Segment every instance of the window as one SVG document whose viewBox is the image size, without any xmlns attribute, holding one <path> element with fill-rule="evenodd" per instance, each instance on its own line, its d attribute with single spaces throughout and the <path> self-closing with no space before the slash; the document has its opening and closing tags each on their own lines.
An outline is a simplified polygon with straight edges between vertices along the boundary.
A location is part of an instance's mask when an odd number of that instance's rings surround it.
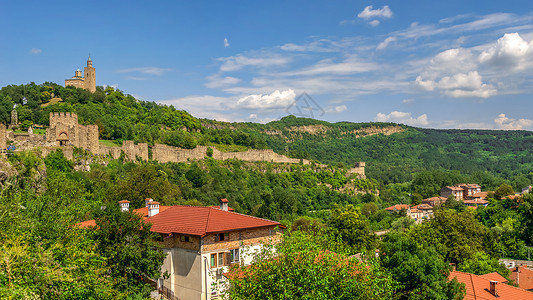
<svg viewBox="0 0 533 300">
<path fill-rule="evenodd" d="M 227 233 L 220 233 L 215 235 L 215 242 L 223 241 L 228 240 L 229 240 L 229 233 L 225 232 Z"/>
<path fill-rule="evenodd" d="M 224 253 L 220 252 L 222 253 L 218 253 L 218 266 L 223 266 L 224 264 Z"/>
<path fill-rule="evenodd" d="M 181 236 L 180 238 L 182 242 L 190 242 L 190 237 L 188 236 Z"/>
<path fill-rule="evenodd" d="M 230 263 L 235 263 L 239 262 L 239 248 L 235 249 L 230 250 Z"/>
<path fill-rule="evenodd" d="M 214 253 L 212 254 L 211 255 L 211 268 L 213 268 L 217 267 L 217 255 L 218 254 Z"/>
</svg>

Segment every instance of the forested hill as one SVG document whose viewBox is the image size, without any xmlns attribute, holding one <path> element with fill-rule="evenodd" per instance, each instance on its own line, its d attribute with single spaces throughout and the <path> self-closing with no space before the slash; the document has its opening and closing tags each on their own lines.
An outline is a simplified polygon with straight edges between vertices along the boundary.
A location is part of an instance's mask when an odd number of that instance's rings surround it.
<svg viewBox="0 0 533 300">
<path fill-rule="evenodd" d="M 495 176 L 526 185 L 533 180 L 533 132 L 524 131 L 470 130 L 449 130 L 423 129 L 390 123 L 354 123 L 346 122 L 330 123 L 323 121 L 289 116 L 267 124 L 249 123 L 229 123 L 210 120 L 200 120 L 177 108 L 161 105 L 148 101 L 139 101 L 132 97 L 110 87 L 105 89 L 98 87 L 95 93 L 72 87 L 65 87 L 52 83 L 4 86 L 0 91 L 0 122 L 8 124 L 13 105 L 17 104 L 16 109 L 23 128 L 33 124 L 47 125 L 49 111 L 71 111 L 77 113 L 81 122 L 85 124 L 98 124 L 101 138 L 119 143 L 123 140 L 132 140 L 136 142 L 161 143 L 192 149 L 197 145 L 212 145 L 222 150 L 241 151 L 248 149 L 259 149 L 272 148 L 275 152 L 293 157 L 310 159 L 330 164 L 343 164 L 347 168 L 357 161 L 365 161 L 367 165 L 367 175 L 384 183 L 409 181 L 415 173 L 428 170 L 456 170 L 466 174 L 480 176 Z"/>
<path fill-rule="evenodd" d="M 428 170 L 456 170 L 462 173 L 471 174 L 488 172 L 494 175 L 515 181 L 520 179 L 525 183 L 530 182 L 533 170 L 533 132 L 527 131 L 477 130 L 452 130 L 424 129 L 389 123 L 355 123 L 343 122 L 333 123 L 290 116 L 264 125 L 252 123 L 226 123 L 202 120 L 204 127 L 215 128 L 219 131 L 228 130 L 239 130 L 247 133 L 260 135 L 268 147 L 279 153 L 287 153 L 291 156 L 317 160 L 331 164 L 342 163 L 347 166 L 356 161 L 365 161 L 367 165 L 367 175 L 384 183 L 409 181 L 413 173 Z"/>
</svg>

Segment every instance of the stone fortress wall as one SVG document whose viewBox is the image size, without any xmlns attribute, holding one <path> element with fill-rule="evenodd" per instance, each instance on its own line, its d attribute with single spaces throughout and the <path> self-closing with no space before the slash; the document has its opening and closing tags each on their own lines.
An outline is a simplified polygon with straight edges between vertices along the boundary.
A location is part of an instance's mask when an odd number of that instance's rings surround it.
<svg viewBox="0 0 533 300">
<path fill-rule="evenodd" d="M 85 126 L 78 123 L 78 117 L 76 113 L 62 112 L 50 112 L 50 126 L 46 130 L 46 140 L 49 144 L 49 146 L 67 146 L 69 145 L 85 149 L 94 154 L 99 154 L 98 125 L 89 125 Z"/>
<path fill-rule="evenodd" d="M 212 157 L 217 160 L 236 159 L 247 161 L 266 161 L 280 163 L 300 163 L 301 160 L 303 164 L 310 164 L 310 160 L 291 158 L 275 153 L 272 149 L 262 150 L 256 150 L 252 149 L 244 152 L 222 152 L 212 147 L 213 153 Z M 208 146 L 198 146 L 193 149 L 186 149 L 160 144 L 155 144 L 152 148 L 152 159 L 161 162 L 185 162 L 189 160 L 197 160 L 205 158 L 207 155 Z"/>
<path fill-rule="evenodd" d="M 61 149 L 69 160 L 73 158 L 73 148 L 77 147 L 87 150 L 94 155 L 108 155 L 115 159 L 120 158 L 123 152 L 125 161 L 150 160 L 148 144 L 144 143 L 135 144 L 132 140 L 123 141 L 122 146 L 108 146 L 99 144 L 98 125 L 89 125 L 85 126 L 78 123 L 78 117 L 76 113 L 52 112 L 50 116 L 50 127 L 46 129 L 46 136 L 31 133 L 15 134 L 11 131 L 7 131 L 4 125 L 0 123 L 0 149 L 4 153 L 9 140 L 16 146 L 18 151 L 23 150 L 30 150 L 39 147 L 41 151 L 41 155 L 45 156 L 56 149 Z M 217 160 L 235 159 L 252 162 L 259 161 L 296 164 L 301 163 L 309 165 L 311 161 L 304 159 L 291 158 L 275 153 L 272 149 L 260 150 L 251 149 L 243 152 L 222 152 L 215 148 L 211 148 L 213 152 L 211 157 Z M 208 146 L 198 146 L 193 149 L 185 149 L 156 143 L 152 148 L 152 160 L 163 163 L 168 162 L 185 162 L 203 159 L 207 156 Z M 360 178 L 365 178 L 365 162 L 356 162 L 354 168 L 349 169 L 346 175 L 358 174 Z"/>
</svg>

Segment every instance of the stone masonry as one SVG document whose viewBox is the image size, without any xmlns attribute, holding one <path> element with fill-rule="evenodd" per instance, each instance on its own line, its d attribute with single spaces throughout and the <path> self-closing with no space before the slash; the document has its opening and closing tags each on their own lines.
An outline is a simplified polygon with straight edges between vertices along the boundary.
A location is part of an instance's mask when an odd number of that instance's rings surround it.
<svg viewBox="0 0 533 300">
<path fill-rule="evenodd" d="M 46 141 L 52 145 L 50 146 L 65 146 L 70 145 L 88 150 L 94 154 L 99 154 L 98 125 L 91 125 L 83 126 L 78 123 L 78 117 L 76 113 L 52 112 L 50 114 L 50 126 L 46 131 Z"/>
<path fill-rule="evenodd" d="M 11 131 L 7 131 L 4 125 L 0 123 L 0 151 L 6 148 L 7 141 L 13 141 L 18 150 L 29 150 L 39 147 L 43 157 L 60 146 L 67 158 L 72 159 L 73 155 L 73 147 L 83 148 L 95 155 L 108 155 L 117 160 L 123 153 L 126 161 L 149 160 L 148 144 L 144 143 L 136 144 L 132 141 L 123 141 L 122 146 L 111 147 L 99 144 L 98 125 L 79 125 L 77 114 L 68 112 L 50 112 L 50 126 L 46 130 L 46 136 L 31 133 L 15 134 Z M 311 161 L 304 159 L 291 158 L 275 153 L 272 149 L 260 150 L 253 149 L 242 152 L 222 152 L 213 147 L 213 159 L 220 160 L 235 159 L 252 162 L 259 161 L 296 164 L 301 163 L 309 165 Z M 171 162 L 185 162 L 204 159 L 207 155 L 208 146 L 198 146 L 193 149 L 185 149 L 156 143 L 152 148 L 152 160 L 162 163 Z M 358 174 L 360 178 L 365 178 L 365 162 L 356 162 L 354 168 L 348 170 L 347 175 Z"/>
<path fill-rule="evenodd" d="M 95 70 L 92 64 L 92 60 L 90 56 L 87 61 L 87 65 L 84 69 L 83 76 L 80 69 L 75 70 L 75 76 L 69 79 L 65 79 L 65 86 L 74 86 L 80 88 L 86 89 L 93 93 L 96 91 Z"/>
<path fill-rule="evenodd" d="M 271 149 L 263 150 L 248 150 L 244 152 L 222 152 L 212 147 L 213 153 L 213 158 L 217 160 L 236 159 L 247 161 L 264 161 L 280 163 L 300 163 L 301 160 L 303 164 L 310 164 L 310 161 L 304 159 L 302 160 L 294 158 L 290 158 L 276 153 Z M 189 160 L 197 160 L 205 158 L 207 155 L 207 146 L 198 146 L 193 149 L 184 149 L 166 145 L 156 144 L 152 148 L 152 159 L 161 162 L 186 162 Z"/>
<path fill-rule="evenodd" d="M 5 125 L 0 123 L 0 152 L 7 148 L 6 133 L 6 129 Z"/>
</svg>

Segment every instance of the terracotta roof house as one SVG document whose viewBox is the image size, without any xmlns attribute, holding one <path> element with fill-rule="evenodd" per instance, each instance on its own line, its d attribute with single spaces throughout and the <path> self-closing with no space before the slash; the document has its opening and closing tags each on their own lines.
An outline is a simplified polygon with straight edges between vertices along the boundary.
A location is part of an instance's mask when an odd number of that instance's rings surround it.
<svg viewBox="0 0 533 300">
<path fill-rule="evenodd" d="M 468 198 L 472 199 L 476 199 L 487 200 L 487 198 L 488 192 L 479 192 L 474 194 L 470 197 Z"/>
<path fill-rule="evenodd" d="M 460 187 L 454 186 L 447 186 L 442 188 L 440 193 L 442 198 L 443 197 L 446 198 L 453 194 L 457 201 L 465 199 L 464 198 L 464 189 Z"/>
<path fill-rule="evenodd" d="M 201 207 L 197 206 L 163 206 L 149 198 L 144 201 L 146 206 L 132 211 L 142 216 L 145 222 L 152 224 L 151 231 L 157 233 L 161 236 L 163 250 L 167 254 L 161 269 L 162 273 L 168 272 L 170 277 L 158 279 L 157 285 L 159 290 L 164 292 L 166 296 L 175 299 L 221 299 L 220 295 L 224 286 L 222 274 L 228 271 L 230 265 L 236 263 L 250 264 L 256 252 L 260 251 L 265 242 L 278 240 L 281 236 L 277 228 L 285 228 L 278 222 L 233 212 L 229 207 L 227 199 L 220 199 L 220 206 Z M 81 227 L 96 226 L 94 219 L 76 224 Z M 129 210 L 129 201 L 118 203 L 123 211 Z"/>
<path fill-rule="evenodd" d="M 528 290 L 533 291 L 533 270 L 525 266 L 515 266 L 517 267 L 511 269 L 510 279 L 520 287 L 520 288 Z"/>
<path fill-rule="evenodd" d="M 424 220 L 429 219 L 433 214 L 433 208 L 428 204 L 423 204 L 425 203 L 417 205 L 411 207 L 408 216 L 414 219 L 415 219 L 416 223 L 420 223 Z"/>
<path fill-rule="evenodd" d="M 398 212 L 402 210 L 404 208 L 409 215 L 410 205 L 404 204 L 397 204 L 386 208 L 384 209 L 390 213 L 394 212 Z"/>
<path fill-rule="evenodd" d="M 476 206 L 487 206 L 489 202 L 487 200 L 479 199 L 475 198 L 477 199 L 466 200 L 462 201 L 464 202 L 464 205 L 473 207 Z"/>
<path fill-rule="evenodd" d="M 481 192 L 481 186 L 477 184 L 458 184 L 460 185 L 456 185 L 464 190 L 463 191 L 464 198 L 467 198 L 475 194 L 476 193 Z"/>
<path fill-rule="evenodd" d="M 465 284 L 466 290 L 466 295 L 464 299 L 473 300 L 487 300 L 491 299 L 506 300 L 520 300 L 533 299 L 533 292 L 528 291 L 517 287 L 512 286 L 496 280 L 492 280 L 489 278 L 499 278 L 492 273 L 479 276 L 474 274 L 455 271 L 451 271 L 449 277 L 450 280 L 455 278 L 460 282 Z"/>
<path fill-rule="evenodd" d="M 525 194 L 530 192 L 531 191 L 533 187 L 531 186 L 527 186 L 529 187 L 526 187 L 521 190 L 521 194 Z"/>
<path fill-rule="evenodd" d="M 446 202 L 447 198 L 445 197 L 436 196 L 436 197 L 427 198 L 422 200 L 423 205 L 424 204 L 427 204 L 433 207 L 441 205 Z"/>
</svg>

